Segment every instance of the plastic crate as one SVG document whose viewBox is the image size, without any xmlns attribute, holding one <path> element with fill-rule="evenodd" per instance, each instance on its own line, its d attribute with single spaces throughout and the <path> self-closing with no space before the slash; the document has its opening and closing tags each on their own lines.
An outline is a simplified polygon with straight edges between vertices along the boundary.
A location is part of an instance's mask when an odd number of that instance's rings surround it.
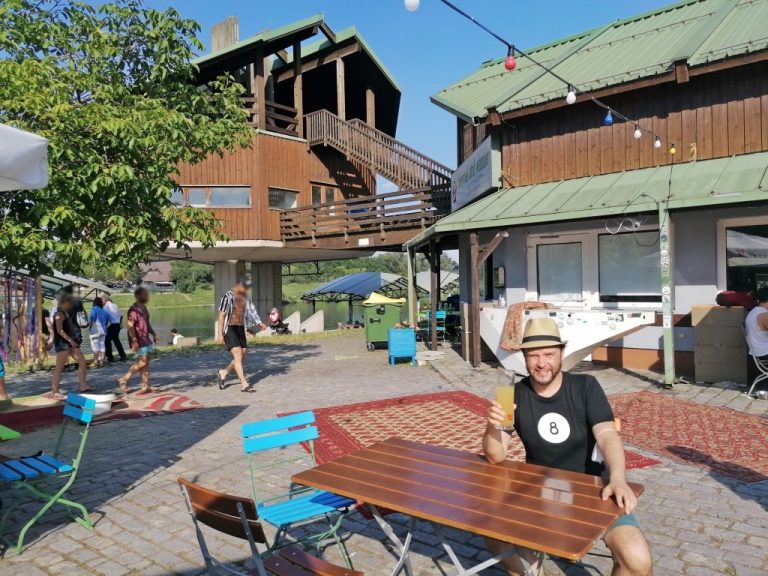
<svg viewBox="0 0 768 576">
<path fill-rule="evenodd" d="M 389 360 L 390 365 L 394 365 L 396 358 L 409 358 L 412 365 L 416 365 L 416 337 L 414 328 L 404 328 L 402 329 L 388 329 L 388 338 Z"/>
</svg>

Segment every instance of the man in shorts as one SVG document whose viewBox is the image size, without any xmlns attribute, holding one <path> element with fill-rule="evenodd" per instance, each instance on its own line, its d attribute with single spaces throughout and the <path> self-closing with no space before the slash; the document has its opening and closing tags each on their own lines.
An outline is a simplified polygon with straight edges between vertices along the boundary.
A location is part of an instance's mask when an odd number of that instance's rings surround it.
<svg viewBox="0 0 768 576">
<path fill-rule="evenodd" d="M 253 327 L 258 326 L 259 330 L 265 330 L 266 326 L 261 320 L 253 303 L 248 296 L 248 290 L 251 286 L 251 282 L 245 279 L 239 279 L 230 291 L 226 292 L 220 301 L 217 326 L 217 342 L 225 344 L 232 356 L 232 361 L 223 369 L 217 371 L 217 381 L 220 389 L 224 390 L 227 375 L 234 369 L 239 379 L 241 392 L 255 392 L 254 388 L 248 383 L 244 373 L 243 363 L 247 348 L 246 331 L 250 331 Z"/>
<path fill-rule="evenodd" d="M 157 344 L 158 338 L 150 322 L 150 315 L 147 309 L 147 305 L 150 295 L 146 287 L 139 287 L 134 291 L 135 303 L 129 308 L 127 318 L 128 335 L 130 347 L 136 354 L 136 360 L 123 377 L 118 379 L 118 385 L 125 394 L 129 393 L 128 381 L 139 372 L 141 387 L 139 393 L 143 394 L 160 391 L 158 388 L 149 386 L 149 376 L 150 356 L 154 351 L 154 344 Z"/>
<path fill-rule="evenodd" d="M 6 390 L 5 383 L 5 370 L 2 356 L 0 353 L 0 402 L 8 401 L 9 397 Z"/>
<path fill-rule="evenodd" d="M 603 538 L 613 557 L 614 565 L 612 576 L 648 576 L 651 572 L 651 553 L 633 511 L 637 502 L 636 496 L 627 484 L 623 444 L 616 428 L 611 407 L 597 380 L 593 376 L 561 372 L 564 345 L 556 323 L 550 318 L 534 318 L 527 321 L 521 345 L 529 375 L 515 386 L 514 427 L 526 450 L 526 462 L 566 470 L 600 476 L 604 472 L 609 473 L 602 493 L 603 501 L 613 497 L 624 514 L 606 531 Z M 483 449 L 488 460 L 495 464 L 505 460 L 511 435 L 503 430 L 502 423 L 507 417 L 498 402 L 493 402 L 489 410 L 487 428 L 483 438 Z M 536 573 L 536 557 L 531 553 L 524 553 L 524 563 L 519 556 L 508 556 L 503 564 L 511 576 L 525 574 L 525 564 L 530 564 L 532 573 Z M 508 549 L 508 544 L 488 539 L 489 550 L 498 555 Z"/>
</svg>

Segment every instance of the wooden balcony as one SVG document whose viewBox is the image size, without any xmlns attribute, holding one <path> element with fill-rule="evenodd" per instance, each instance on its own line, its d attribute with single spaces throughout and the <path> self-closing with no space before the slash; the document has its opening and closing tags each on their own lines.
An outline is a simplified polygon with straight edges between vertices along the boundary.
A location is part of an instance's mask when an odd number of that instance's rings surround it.
<svg viewBox="0 0 768 576">
<path fill-rule="evenodd" d="M 257 99 L 253 97 L 243 97 L 242 99 L 249 115 L 248 122 L 251 127 L 267 131 L 274 132 L 291 136 L 299 136 L 299 122 L 301 121 L 297 109 L 292 107 L 268 100 L 265 101 L 265 105 L 264 122 L 259 122 L 258 114 L 259 116 Z"/>
<path fill-rule="evenodd" d="M 283 210 L 280 217 L 281 236 L 286 245 L 328 248 L 347 248 L 399 246 L 446 214 L 450 203 L 450 188 L 448 184 L 405 191 L 398 191 L 367 197 L 360 197 L 302 208 Z"/>
</svg>

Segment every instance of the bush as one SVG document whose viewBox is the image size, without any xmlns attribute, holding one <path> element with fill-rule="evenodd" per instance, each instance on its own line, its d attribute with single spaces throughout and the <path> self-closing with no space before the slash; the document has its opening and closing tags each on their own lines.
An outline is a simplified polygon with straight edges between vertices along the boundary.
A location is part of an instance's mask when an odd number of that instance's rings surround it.
<svg viewBox="0 0 768 576">
<path fill-rule="evenodd" d="M 172 262 L 170 276 L 175 285 L 177 290 L 183 293 L 191 293 L 200 288 L 209 287 L 213 281 L 213 266 L 209 265 L 190 262 Z"/>
</svg>

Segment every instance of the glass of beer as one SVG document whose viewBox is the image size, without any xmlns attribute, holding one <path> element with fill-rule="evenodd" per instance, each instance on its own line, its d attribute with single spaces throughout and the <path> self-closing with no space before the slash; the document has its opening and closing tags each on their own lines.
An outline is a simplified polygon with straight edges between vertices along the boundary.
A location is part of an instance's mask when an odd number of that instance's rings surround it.
<svg viewBox="0 0 768 576">
<path fill-rule="evenodd" d="M 507 416 L 502 423 L 502 429 L 508 432 L 514 429 L 514 394 L 516 373 L 512 370 L 508 370 L 500 368 L 497 373 L 497 378 L 496 399 Z"/>
</svg>

